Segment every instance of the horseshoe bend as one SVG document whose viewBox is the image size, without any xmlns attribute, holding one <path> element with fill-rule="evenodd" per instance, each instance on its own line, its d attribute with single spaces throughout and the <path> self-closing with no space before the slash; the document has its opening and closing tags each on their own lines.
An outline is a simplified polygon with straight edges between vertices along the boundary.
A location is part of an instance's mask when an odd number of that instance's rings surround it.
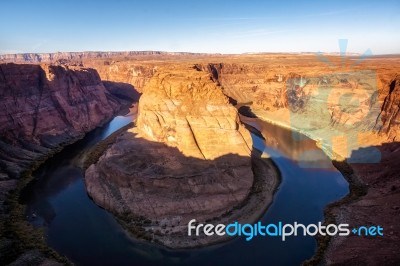
<svg viewBox="0 0 400 266">
<path fill-rule="evenodd" d="M 56 266 L 65 265 L 96 266 L 250 266 L 400 265 L 400 0 L 380 1 L 287 1 L 176 1 L 14 0 L 0 2 L 0 207 L 0 265 L 21 266 Z"/>
<path fill-rule="evenodd" d="M 189 248 L 223 241 L 221 237 L 211 237 L 201 236 L 197 239 L 187 236 L 187 222 L 195 217 L 200 222 L 211 221 L 215 223 L 240 221 L 246 223 L 255 222 L 263 213 L 272 200 L 273 193 L 278 185 L 278 173 L 271 160 L 262 159 L 259 151 L 253 150 L 251 136 L 240 121 L 237 110 L 231 105 L 219 86 L 214 83 L 207 72 L 197 70 L 191 65 L 182 64 L 182 66 L 170 65 L 160 67 L 143 88 L 143 93 L 139 102 L 136 126 L 124 133 L 105 151 L 96 164 L 91 165 L 85 172 L 85 182 L 89 194 L 99 205 L 118 214 L 132 232 L 172 248 Z"/>
<path fill-rule="evenodd" d="M 3 239 L 7 249 L 15 249 L 18 261 L 27 257 L 42 261 L 64 261 L 51 253 L 48 247 L 30 249 L 40 232 L 24 224 L 40 222 L 38 215 L 51 225 L 60 210 L 53 203 L 55 215 L 41 214 L 29 194 L 44 188 L 40 180 L 26 184 L 32 179 L 30 169 L 35 169 L 40 161 L 44 161 L 44 169 L 35 174 L 52 180 L 50 166 L 70 158 L 68 164 L 81 170 L 87 195 L 99 206 L 112 214 L 129 236 L 137 241 L 176 250 L 194 249 L 211 245 L 227 245 L 236 239 L 228 235 L 188 234 L 188 223 L 195 218 L 194 226 L 201 224 L 255 224 L 277 208 L 290 208 L 290 195 L 297 195 L 287 187 L 299 175 L 298 189 L 314 172 L 320 180 L 326 175 L 338 173 L 336 182 L 343 182 L 343 192 L 335 191 L 334 185 L 324 191 L 324 184 L 310 190 L 309 194 L 334 192 L 336 196 L 324 200 L 325 215 L 318 219 L 323 223 L 350 224 L 354 226 L 372 223 L 383 227 L 385 234 L 373 242 L 360 238 L 333 236 L 318 239 L 314 256 L 307 263 L 314 264 L 320 262 L 341 263 L 361 260 L 345 249 L 366 248 L 363 257 L 378 261 L 385 255 L 388 261 L 397 261 L 396 248 L 398 184 L 397 171 L 399 119 L 399 82 L 397 57 L 378 57 L 345 71 L 340 67 L 333 69 L 320 62 L 312 55 L 224 55 L 131 53 L 122 59 L 119 54 L 106 55 L 99 53 L 80 56 L 78 62 L 71 53 L 66 61 L 52 61 L 51 56 L 34 55 L 44 61 L 27 63 L 24 59 L 8 56 L 1 59 L 15 62 L 1 64 L 1 169 Z M 79 143 L 71 145 L 86 133 L 117 116 L 127 120 L 126 125 L 109 136 L 84 148 Z M 67 155 L 72 151 L 62 151 L 59 159 L 47 159 L 66 146 L 80 151 L 75 155 Z M 308 196 L 300 193 L 297 199 L 304 208 Z M 381 252 L 375 248 L 385 243 L 389 246 Z M 296 164 L 296 174 L 286 173 Z M 71 183 L 69 173 L 62 182 Z M 333 63 L 341 58 L 328 56 Z M 21 209 L 20 204 L 27 204 L 27 210 Z M 287 196 L 284 200 L 276 192 Z"/>
</svg>

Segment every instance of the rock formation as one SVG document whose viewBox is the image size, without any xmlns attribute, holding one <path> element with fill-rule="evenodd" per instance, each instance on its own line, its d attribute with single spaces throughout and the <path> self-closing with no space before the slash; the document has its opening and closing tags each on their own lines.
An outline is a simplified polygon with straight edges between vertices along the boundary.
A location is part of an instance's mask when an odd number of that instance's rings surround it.
<svg viewBox="0 0 400 266">
<path fill-rule="evenodd" d="M 95 68 L 98 72 L 102 80 L 105 81 L 117 82 L 131 85 L 139 92 L 143 92 L 143 88 L 154 74 L 157 70 L 157 66 L 153 63 L 141 62 L 134 62 L 118 61 L 110 60 L 100 61 L 93 60 L 89 61 L 85 61 L 84 65 L 87 67 Z"/>
<path fill-rule="evenodd" d="M 223 240 L 219 237 L 214 237 L 192 239 L 187 236 L 187 223 L 192 219 L 202 222 L 207 221 L 219 222 L 224 221 L 253 221 L 265 210 L 272 198 L 273 191 L 277 184 L 276 172 L 271 164 L 258 160 L 259 170 L 256 177 L 252 170 L 256 163 L 251 161 L 251 142 L 250 135 L 240 123 L 236 109 L 228 103 L 228 99 L 211 79 L 208 73 L 195 70 L 191 65 L 169 65 L 159 69 L 146 85 L 139 103 L 137 126 L 121 136 L 104 154 L 95 165 L 91 165 L 86 171 L 85 180 L 88 192 L 97 204 L 115 213 L 136 236 L 159 242 L 173 248 L 204 245 Z M 264 194 L 256 194 L 255 183 Z"/>
<path fill-rule="evenodd" d="M 399 196 L 400 181 L 399 177 L 400 165 L 398 162 L 400 155 L 400 142 L 392 142 L 374 146 L 381 154 L 381 159 L 379 163 L 358 163 L 350 164 L 351 168 L 341 172 L 347 175 L 353 192 L 347 197 L 357 199 L 355 200 L 345 200 L 346 203 L 338 205 L 331 209 L 331 217 L 334 217 L 336 223 L 346 223 L 350 224 L 351 228 L 357 228 L 361 226 L 380 225 L 383 229 L 383 236 L 377 237 L 357 237 L 353 235 L 346 237 L 333 237 L 331 240 L 324 257 L 324 262 L 328 265 L 348 265 L 353 264 L 376 265 L 380 264 L 395 265 L 399 261 L 400 257 L 398 252 L 399 248 L 400 216 Z M 363 148 L 352 152 L 352 156 L 358 153 L 364 153 Z M 362 180 L 361 184 L 355 183 L 358 177 Z"/>
<path fill-rule="evenodd" d="M 246 104 L 254 115 L 269 121 L 304 133 L 317 141 L 331 158 L 348 158 L 349 162 L 358 163 L 363 162 L 365 155 L 375 155 L 381 153 L 382 160 L 397 150 L 396 148 L 380 148 L 381 143 L 397 141 L 399 133 L 398 110 L 398 67 L 394 66 L 392 61 L 378 57 L 360 64 L 342 65 L 336 57 L 329 58 L 337 67 L 329 66 L 310 55 L 252 55 L 233 58 L 203 58 L 192 65 L 198 73 L 179 70 L 183 76 L 177 75 L 174 69 L 163 68 L 161 64 L 153 64 L 145 63 L 147 71 L 139 71 L 145 74 L 132 82 L 143 85 L 144 94 L 140 104 L 137 131 L 131 129 L 132 135 L 125 134 L 120 141 L 132 151 L 136 149 L 132 139 L 151 140 L 151 146 L 161 141 L 170 147 L 178 148 L 171 153 L 179 153 L 196 158 L 220 158 L 221 154 L 209 149 L 214 141 L 223 146 L 220 142 L 214 139 L 215 125 L 222 122 L 216 114 L 199 119 L 199 114 L 204 117 L 204 110 L 210 111 L 200 104 L 198 100 L 193 101 L 192 96 L 196 97 L 196 90 L 190 89 L 194 86 L 182 76 L 196 77 L 208 72 L 209 78 L 228 98 L 231 103 Z M 127 153 L 115 144 L 99 161 L 96 167 L 88 170 L 89 176 L 94 175 L 100 178 L 105 176 L 107 156 L 121 156 Z M 114 62 L 120 69 L 125 69 L 121 79 L 136 71 L 128 62 Z M 368 167 L 357 168 L 356 164 L 351 164 L 360 178 L 368 182 Z M 391 182 L 394 172 L 376 175 Z M 376 180 L 378 189 L 385 189 L 387 183 Z M 105 205 L 114 203 L 100 200 L 98 195 L 98 202 Z M 210 99 L 210 96 L 200 94 L 199 98 Z M 104 67 L 103 73 L 110 73 L 110 68 Z M 369 166 L 383 168 L 377 163 Z M 218 105 L 227 104 L 227 98 L 224 103 L 219 101 Z M 225 147 L 218 147 L 218 150 L 226 151 Z M 329 256 L 335 254 L 332 248 Z M 137 208 L 131 213 L 139 213 Z M 381 158 L 372 156 L 375 161 Z M 159 170 L 163 173 L 171 170 Z M 370 199 L 369 193 L 364 199 Z M 202 136 L 201 132 L 209 132 Z M 371 195 L 375 193 L 371 187 Z M 337 215 L 341 215 L 338 208 Z M 223 111 L 224 115 L 230 112 Z"/>
<path fill-rule="evenodd" d="M 364 62 L 360 65 L 349 67 L 329 67 L 317 60 L 306 56 L 283 56 L 283 58 L 273 58 L 268 64 L 254 58 L 245 60 L 230 60 L 226 63 L 196 64 L 196 68 L 210 73 L 215 81 L 223 87 L 223 91 L 234 102 L 249 105 L 253 113 L 259 117 L 271 122 L 297 130 L 317 140 L 321 140 L 321 144 L 325 146 L 328 153 L 337 153 L 344 157 L 349 157 L 352 150 L 371 145 L 375 145 L 384 140 L 393 141 L 397 140 L 399 127 L 398 116 L 398 69 L 390 68 L 390 61 L 382 59 L 375 62 Z M 343 137 L 351 141 L 343 143 Z M 381 139 L 376 142 L 372 139 Z"/>
<path fill-rule="evenodd" d="M 346 200 L 329 209 L 329 219 L 335 219 L 336 223 L 346 223 L 355 226 L 378 224 L 386 229 L 384 236 L 379 238 L 357 237 L 334 237 L 323 258 L 325 263 L 337 265 L 362 263 L 374 265 L 380 263 L 395 264 L 400 258 L 398 254 L 399 220 L 399 189 L 398 169 L 400 125 L 399 120 L 399 74 L 400 69 L 393 59 L 376 57 L 358 64 L 341 65 L 336 58 L 329 58 L 338 67 L 325 65 L 313 58 L 305 56 L 289 56 L 275 57 L 267 63 L 260 62 L 253 56 L 250 63 L 243 60 L 229 60 L 225 63 L 201 64 L 198 68 L 211 73 L 216 81 L 224 87 L 224 92 L 231 97 L 233 102 L 247 103 L 252 114 L 266 120 L 301 132 L 316 140 L 328 155 L 336 161 L 338 168 L 349 181 L 352 191 Z M 350 62 L 356 62 L 354 57 Z"/>
<path fill-rule="evenodd" d="M 18 215 L 24 217 L 23 210 L 12 208 L 19 208 L 19 204 L 14 202 L 19 197 L 11 192 L 18 187 L 18 180 L 26 170 L 29 170 L 36 166 L 50 155 L 58 151 L 64 146 L 77 140 L 90 131 L 108 121 L 122 109 L 128 107 L 134 99 L 131 89 L 122 88 L 122 84 L 109 82 L 106 89 L 95 69 L 70 66 L 39 65 L 21 64 L 0 64 L 0 222 L 0 242 L 2 247 L 0 253 L 0 262 L 7 264 L 18 256 L 15 264 L 25 264 L 29 261 L 48 263 L 58 265 L 53 259 L 48 259 L 46 255 L 37 250 L 30 250 L 21 243 L 18 235 L 23 233 L 10 230 L 10 223 L 15 224 L 16 228 L 30 228 L 18 219 Z"/>
<path fill-rule="evenodd" d="M 0 165 L 1 179 L 16 178 L 35 161 L 45 157 L 49 152 L 74 140 L 110 119 L 123 105 L 128 103 L 128 99 L 121 99 L 112 95 L 104 86 L 95 70 L 86 68 L 44 65 L 28 65 L 4 64 L 0 67 L 0 95 L 1 99 L 0 112 Z"/>
<path fill-rule="evenodd" d="M 385 134 L 393 141 L 400 141 L 400 78 L 398 75 L 396 78 L 390 81 L 387 87 L 389 87 L 389 91 L 385 99 L 381 109 L 380 119 L 382 120 L 382 127 L 378 129 L 380 132 Z"/>
<path fill-rule="evenodd" d="M 207 159 L 213 159 L 225 154 L 232 153 L 244 156 L 249 155 L 251 146 L 247 143 L 251 143 L 249 134 L 241 125 L 235 108 L 229 104 L 228 100 L 217 86 L 210 79 L 209 74 L 191 70 L 170 69 L 166 71 L 160 70 L 147 85 L 145 92 L 139 103 L 139 113 L 137 125 L 149 139 L 166 143 L 171 146 L 177 146 L 184 155 Z"/>
<path fill-rule="evenodd" d="M 393 261 L 399 259 L 395 243 L 398 239 L 398 186 L 396 162 L 399 149 L 399 74 L 398 57 L 375 56 L 360 63 L 352 56 L 346 64 L 337 56 L 329 56 L 330 65 L 320 61 L 313 55 L 276 54 L 224 56 L 220 55 L 182 54 L 155 52 L 121 52 L 111 53 L 74 53 L 0 55 L 0 62 L 50 62 L 58 66 L 1 64 L 0 81 L 0 169 L 1 185 L 5 192 L 15 187 L 15 181 L 9 177 L 16 176 L 34 160 L 40 159 L 51 150 L 72 140 L 110 118 L 126 98 L 137 98 L 138 94 L 132 93 L 132 87 L 143 93 L 139 106 L 139 115 L 136 127 L 121 135 L 113 145 L 85 172 L 88 192 L 98 204 L 113 212 L 126 227 L 142 238 L 159 242 L 170 247 L 197 246 L 221 240 L 200 238 L 189 240 L 184 235 L 186 221 L 193 218 L 214 223 L 232 221 L 254 221 L 265 209 L 256 206 L 267 207 L 276 186 L 276 172 L 268 161 L 259 159 L 257 152 L 251 150 L 251 142 L 230 102 L 245 105 L 253 116 L 302 132 L 317 141 L 328 155 L 337 160 L 347 159 L 352 173 L 346 176 L 350 183 L 356 176 L 368 190 L 354 201 L 339 205 L 331 210 L 337 221 L 349 223 L 356 220 L 361 224 L 379 221 L 370 217 L 382 215 L 382 225 L 390 230 L 376 245 L 363 238 L 334 238 L 325 258 L 328 263 L 356 263 L 374 257 L 383 260 L 386 255 Z M 380 153 L 380 161 L 375 163 L 360 163 L 358 154 L 372 154 L 371 149 Z M 6 193 L 0 193 L 0 201 L 6 197 Z M 389 247 L 378 249 L 386 243 L 390 243 Z M 95 71 L 81 66 L 97 69 L 98 76 Z"/>
<path fill-rule="evenodd" d="M 101 52 L 92 51 L 88 52 L 68 52 L 46 53 L 31 53 L 9 54 L 0 54 L 0 62 L 15 63 L 32 63 L 30 64 L 39 63 L 82 63 L 82 60 L 93 59 L 106 59 L 113 58 L 134 59 L 138 58 L 143 59 L 164 57 L 189 56 L 189 57 L 193 56 L 206 55 L 200 53 L 178 52 L 147 51 L 134 51 L 112 52 Z"/>
</svg>

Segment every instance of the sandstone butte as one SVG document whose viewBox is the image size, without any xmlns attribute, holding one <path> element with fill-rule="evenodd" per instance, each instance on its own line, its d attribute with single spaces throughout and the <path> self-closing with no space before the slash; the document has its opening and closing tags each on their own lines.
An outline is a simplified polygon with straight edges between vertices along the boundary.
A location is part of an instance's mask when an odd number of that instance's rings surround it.
<svg viewBox="0 0 400 266">
<path fill-rule="evenodd" d="M 236 213 L 221 214 L 223 208 L 250 206 L 244 198 L 258 179 L 249 171 L 251 165 L 271 169 L 271 165 L 261 164 L 257 154 L 250 160 L 248 156 L 251 146 L 246 132 L 228 102 L 248 105 L 252 114 L 261 119 L 302 132 L 316 140 L 349 182 L 351 194 L 344 200 L 327 208 L 326 219 L 354 225 L 379 224 L 385 228 L 385 236 L 373 240 L 361 237 L 332 238 L 327 246 L 321 242 L 314 263 L 322 258 L 326 264 L 377 263 L 384 261 L 390 264 L 400 260 L 398 252 L 400 225 L 398 163 L 399 155 L 400 93 L 398 56 L 376 56 L 360 62 L 357 57 L 348 57 L 344 63 L 340 57 L 328 56 L 329 64 L 313 55 L 262 54 L 256 55 L 216 55 L 176 54 L 156 52 L 128 54 L 93 53 L 84 55 L 57 54 L 0 57 L 0 61 L 6 62 L 63 64 L 96 69 L 104 85 L 108 83 L 108 91 L 127 91 L 129 84 L 143 94 L 139 104 L 138 126 L 122 134 L 112 146 L 108 148 L 98 162 L 87 169 L 88 192 L 93 195 L 96 202 L 118 215 L 120 211 L 133 222 L 125 224 L 136 234 L 146 238 L 146 226 L 155 222 L 154 217 L 166 217 L 159 222 L 160 230 L 155 232 L 160 242 L 169 246 L 187 241 L 179 236 L 179 231 L 193 201 L 193 193 L 211 200 L 192 210 L 210 220 L 232 218 Z M 104 188 L 97 187 L 107 176 L 107 169 L 116 170 L 111 185 Z M 370 164 L 368 154 L 376 154 L 378 150 L 381 159 Z M 224 147 L 219 140 L 236 142 L 235 149 Z M 223 178 L 231 185 L 229 193 L 221 183 Z M 145 204 L 151 202 L 150 206 L 158 206 L 155 210 L 141 209 Z M 13 128 L 14 121 L 8 120 L 3 128 Z M 138 204 L 126 204 L 126 200 L 135 198 Z M 209 148 L 215 142 L 221 152 Z M 171 193 L 171 197 L 157 205 L 161 194 L 163 201 Z M 242 173 L 240 180 L 235 181 L 236 173 Z M 269 187 L 275 185 L 263 182 L 260 186 Z M 209 169 L 210 173 L 205 174 L 198 169 Z M 131 196 L 129 189 L 140 192 Z M 224 130 L 225 137 L 219 137 L 220 130 Z M 200 237 L 197 244 L 205 243 Z M 16 74 L 16 81 L 22 79 Z M 105 192 L 102 198 L 97 194 Z M 21 108 L 13 111 L 16 115 Z M 211 212 L 214 217 L 206 217 Z M 247 204 L 236 205 L 241 201 Z M 7 91 L 3 84 L 2 91 Z"/>
<path fill-rule="evenodd" d="M 97 204 L 115 213 L 134 235 L 160 243 L 171 248 L 188 248 L 222 241 L 224 238 L 201 235 L 197 237 L 187 235 L 187 223 L 194 218 L 199 222 L 228 223 L 236 221 L 247 222 L 255 222 L 263 213 L 272 200 L 273 193 L 278 183 L 278 174 L 270 161 L 264 161 L 252 154 L 251 138 L 249 133 L 240 122 L 237 110 L 231 105 L 219 86 L 211 80 L 209 73 L 195 69 L 192 64 L 160 66 L 143 89 L 143 94 L 139 100 L 137 126 L 127 131 L 107 150 L 97 163 L 88 168 L 85 175 L 85 181 L 88 192 Z M 252 173 L 255 167 L 259 168 L 258 173 Z"/>
</svg>

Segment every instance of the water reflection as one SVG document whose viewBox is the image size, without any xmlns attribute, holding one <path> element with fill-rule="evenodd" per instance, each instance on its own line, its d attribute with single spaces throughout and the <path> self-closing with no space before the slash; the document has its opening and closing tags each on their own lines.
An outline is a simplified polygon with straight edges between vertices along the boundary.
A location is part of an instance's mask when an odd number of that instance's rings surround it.
<svg viewBox="0 0 400 266">
<path fill-rule="evenodd" d="M 266 152 L 272 154 L 276 157 L 282 155 L 298 163 L 300 167 L 307 168 L 322 168 L 335 170 L 328 156 L 317 146 L 315 141 L 300 133 L 278 126 L 262 121 L 256 118 L 252 118 L 240 115 L 242 122 L 253 127 L 262 133 L 263 140 L 258 140 L 253 138 L 253 144 L 257 148 L 263 150 L 262 146 L 266 146 L 267 148 Z"/>
<path fill-rule="evenodd" d="M 25 189 L 21 199 L 27 206 L 29 218 L 35 226 L 46 225 L 47 243 L 61 254 L 66 256 L 78 265 L 220 265 L 259 265 L 261 261 L 271 265 L 289 265 L 298 264 L 313 255 L 316 243 L 314 237 L 293 237 L 284 242 L 275 237 L 257 237 L 248 242 L 241 238 L 222 244 L 194 250 L 173 251 L 150 243 L 131 240 L 122 228 L 110 214 L 93 203 L 87 195 L 84 184 L 82 170 L 74 164 L 80 152 L 89 147 L 131 121 L 131 117 L 116 117 L 111 123 L 90 133 L 86 138 L 69 147 L 43 165 L 35 174 L 36 180 Z M 323 219 L 323 209 L 328 203 L 338 199 L 348 192 L 347 184 L 339 172 L 327 165 L 330 161 L 325 157 L 313 154 L 300 156 L 315 148 L 315 143 L 303 137 L 293 140 L 290 132 L 263 124 L 261 129 L 264 139 L 256 135 L 252 135 L 255 148 L 269 153 L 282 174 L 282 182 L 267 213 L 260 219 L 265 224 L 279 221 L 291 223 L 295 221 L 303 223 L 316 223 Z M 313 168 L 299 166 L 299 161 L 309 162 Z M 257 121 L 252 121 L 256 128 L 262 126 Z"/>
<path fill-rule="evenodd" d="M 80 153 L 84 150 L 91 147 L 101 140 L 108 136 L 118 129 L 130 123 L 135 119 L 135 115 L 128 115 L 126 116 L 116 116 L 113 120 L 102 127 L 98 128 L 87 134 L 85 138 L 67 147 L 60 153 L 50 159 L 34 173 L 35 179 L 25 187 L 21 194 L 20 198 L 21 204 L 27 204 L 27 218 L 36 226 L 49 226 L 56 216 L 56 212 L 51 201 L 51 199 L 56 197 L 78 181 L 82 180 L 83 174 L 82 170 L 75 165 Z"/>
</svg>

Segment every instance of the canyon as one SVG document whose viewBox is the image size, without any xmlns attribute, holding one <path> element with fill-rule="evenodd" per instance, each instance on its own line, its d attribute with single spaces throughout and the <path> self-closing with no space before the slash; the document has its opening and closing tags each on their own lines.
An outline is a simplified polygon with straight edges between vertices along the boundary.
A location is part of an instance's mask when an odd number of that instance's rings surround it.
<svg viewBox="0 0 400 266">
<path fill-rule="evenodd" d="M 0 78 L 2 103 L 0 120 L 1 148 L 2 157 L 1 164 L 2 179 L 15 178 L 28 168 L 31 163 L 40 159 L 51 151 L 83 136 L 83 134 L 106 122 L 118 112 L 123 104 L 129 104 L 129 96 L 122 98 L 114 95 L 105 87 L 96 71 L 88 68 L 55 66 L 49 65 L 27 65 L 5 64 L 0 66 Z M 123 90 L 119 90 L 119 94 L 123 94 Z"/>
<path fill-rule="evenodd" d="M 0 89 L 2 100 L 0 120 L 1 154 L 2 201 L 7 197 L 7 191 L 15 187 L 17 178 L 34 162 L 46 157 L 50 152 L 77 139 L 87 132 L 108 120 L 122 108 L 139 99 L 137 125 L 119 135 L 116 139 L 86 171 L 85 182 L 88 193 L 97 204 L 113 213 L 134 236 L 173 248 L 194 247 L 217 242 L 222 239 L 189 239 L 183 235 L 187 221 L 193 216 L 215 223 L 233 221 L 254 222 L 269 205 L 279 179 L 273 164 L 252 148 L 251 136 L 245 128 L 246 119 L 240 119 L 239 114 L 255 117 L 302 133 L 315 140 L 350 183 L 350 193 L 341 203 L 329 205 L 325 214 L 327 220 L 353 225 L 378 224 L 385 228 L 384 237 L 377 239 L 352 236 L 320 240 L 317 255 L 307 263 L 337 264 L 385 261 L 390 264 L 398 261 L 399 217 L 399 166 L 395 163 L 399 157 L 400 94 L 398 56 L 377 56 L 361 61 L 356 57 L 347 57 L 344 63 L 341 57 L 304 54 L 214 55 L 180 53 L 137 52 L 133 53 L 73 53 L 38 55 L 1 56 L 0 60 L 21 64 L 1 64 Z M 255 208 L 256 203 L 266 207 Z M 241 106 L 238 112 L 234 105 Z M 23 63 L 42 63 L 33 65 Z"/>
<path fill-rule="evenodd" d="M 0 64 L 0 94 L 1 100 L 0 115 L 0 202 L 1 230 L 7 230 L 7 223 L 13 218 L 11 214 L 10 205 L 5 203 L 6 199 L 17 189 L 21 177 L 26 176 L 43 161 L 67 145 L 83 137 L 84 134 L 105 123 L 123 109 L 129 107 L 133 99 L 130 91 L 122 98 L 123 90 L 117 95 L 113 95 L 104 85 L 94 69 L 80 67 L 66 66 L 19 64 Z M 2 242 L 7 253 L 12 249 L 16 240 L 2 234 Z"/>
<path fill-rule="evenodd" d="M 114 144 L 104 152 L 96 164 L 91 165 L 86 171 L 85 181 L 88 192 L 95 202 L 110 211 L 117 212 L 117 216 L 126 221 L 128 230 L 171 248 L 187 248 L 210 244 L 216 241 L 220 242 L 224 239 L 217 236 L 213 238 L 202 235 L 197 238 L 187 236 L 187 224 L 194 216 L 200 222 L 211 221 L 216 224 L 240 221 L 244 223 L 254 222 L 260 217 L 272 200 L 273 193 L 278 185 L 278 174 L 271 162 L 257 158 L 251 147 L 252 143 L 250 135 L 239 120 L 238 113 L 221 90 L 210 78 L 209 73 L 198 71 L 190 64 L 161 66 L 142 89 L 144 92 L 140 99 L 138 108 L 139 112 L 136 126 L 118 138 Z"/>
<path fill-rule="evenodd" d="M 397 65 L 398 57 L 386 56 L 369 58 L 363 61 L 356 57 L 346 57 L 345 63 L 341 57 L 313 55 L 244 55 L 206 58 L 201 56 L 196 60 L 191 59 L 196 70 L 209 74 L 212 81 L 219 86 L 232 104 L 247 105 L 251 114 L 272 123 L 298 131 L 316 140 L 319 145 L 333 160 L 349 181 L 351 193 L 349 197 L 355 202 L 332 207 L 330 215 L 342 222 L 352 222 L 356 225 L 368 224 L 370 215 L 377 212 L 381 213 L 376 223 L 384 224 L 390 231 L 381 239 L 365 243 L 362 238 L 333 238 L 324 259 L 325 263 L 349 263 L 362 260 L 367 263 L 371 258 L 357 250 L 356 246 L 364 244 L 370 249 L 377 248 L 384 243 L 389 247 L 383 252 L 371 253 L 371 257 L 375 257 L 375 261 L 383 260 L 396 261 L 395 251 L 398 246 L 398 222 L 392 223 L 398 213 L 398 189 L 397 167 L 394 161 L 398 158 L 399 122 L 399 70 Z M 101 74 L 106 79 L 111 77 L 115 69 L 119 69 L 119 79 L 133 84 L 146 95 L 146 85 L 160 66 L 180 65 L 179 59 L 169 59 L 157 65 L 151 60 L 140 63 L 117 61 L 110 66 L 102 66 Z M 385 202 L 388 207 L 377 211 L 380 205 L 375 202 Z M 345 162 L 352 170 L 344 169 L 339 162 Z M 350 245 L 352 249 L 345 249 L 346 245 Z M 355 211 L 362 206 L 362 211 Z"/>
</svg>

